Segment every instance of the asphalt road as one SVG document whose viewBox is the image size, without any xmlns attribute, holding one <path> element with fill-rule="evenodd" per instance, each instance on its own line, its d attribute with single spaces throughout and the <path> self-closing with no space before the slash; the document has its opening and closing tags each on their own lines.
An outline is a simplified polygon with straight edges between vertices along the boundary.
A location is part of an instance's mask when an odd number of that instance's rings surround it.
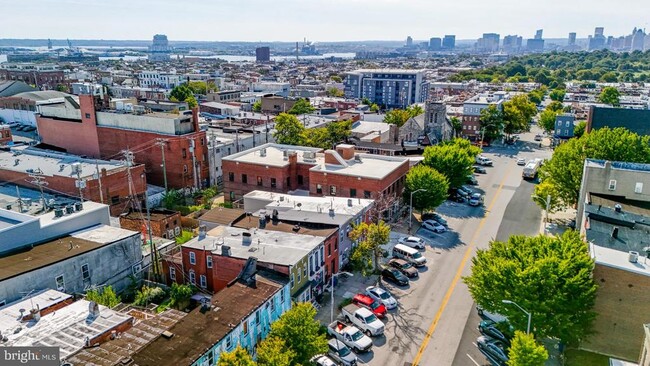
<svg viewBox="0 0 650 366">
<path fill-rule="evenodd" d="M 540 232 L 540 224 L 542 217 L 542 212 L 538 206 L 532 201 L 531 197 L 534 192 L 535 186 L 535 182 L 522 180 L 520 185 L 515 192 L 508 205 L 496 235 L 496 240 L 501 241 L 506 241 L 512 235 L 534 235 Z"/>
</svg>

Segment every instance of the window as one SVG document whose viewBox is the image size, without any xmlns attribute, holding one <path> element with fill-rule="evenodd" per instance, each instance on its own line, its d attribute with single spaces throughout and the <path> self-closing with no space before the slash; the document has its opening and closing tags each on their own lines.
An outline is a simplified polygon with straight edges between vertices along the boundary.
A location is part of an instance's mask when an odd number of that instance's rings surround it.
<svg viewBox="0 0 650 366">
<path fill-rule="evenodd" d="M 235 193 L 236 192 L 232 191 L 229 193 L 230 197 L 230 201 L 234 201 L 236 197 L 235 198 Z"/>
<path fill-rule="evenodd" d="M 322 188 L 321 184 L 317 184 L 316 189 L 317 194 L 322 194 Z"/>
<path fill-rule="evenodd" d="M 280 294 L 280 305 L 284 304 L 284 289 L 281 289 Z"/>
<path fill-rule="evenodd" d="M 173 281 L 177 280 L 176 279 L 176 273 L 175 268 L 171 267 L 170 268 L 170 273 L 169 271 L 170 279 Z"/>
<path fill-rule="evenodd" d="M 242 182 L 242 183 L 247 184 L 247 176 L 246 174 L 242 174 L 241 178 Z"/>
<path fill-rule="evenodd" d="M 119 196 L 112 196 L 111 199 L 111 204 L 114 205 L 119 203 L 120 201 L 120 200 Z"/>
<path fill-rule="evenodd" d="M 291 186 L 291 178 L 289 177 L 287 177 L 286 182 L 288 188 L 292 187 Z"/>
<path fill-rule="evenodd" d="M 271 187 L 274 188 L 276 187 L 276 178 L 271 178 L 270 183 L 271 181 Z"/>
<path fill-rule="evenodd" d="M 258 310 L 255 312 L 254 323 L 255 324 L 260 324 L 260 310 Z"/>
<path fill-rule="evenodd" d="M 257 176 L 257 184 L 258 186 L 262 186 L 263 185 L 263 181 L 261 176 Z"/>
<path fill-rule="evenodd" d="M 232 345 L 232 340 L 231 335 L 228 335 L 226 338 L 225 342 L 225 346 L 227 350 L 231 350 L 230 349 Z"/>
<path fill-rule="evenodd" d="M 303 177 L 302 175 L 298 175 L 297 178 L 298 185 L 303 185 L 304 181 L 303 182 Z"/>
<path fill-rule="evenodd" d="M 192 270 L 190 270 L 189 273 L 190 282 L 193 284 L 195 284 L 196 280 L 195 282 L 195 272 Z"/>
<path fill-rule="evenodd" d="M 329 192 L 331 196 L 335 196 L 336 194 L 336 186 L 330 185 L 330 187 Z"/>
<path fill-rule="evenodd" d="M 290 284 L 291 288 L 294 288 L 295 282 L 295 274 L 293 273 L 292 272 L 291 277 Z"/>
<path fill-rule="evenodd" d="M 82 276 L 84 281 L 86 281 L 90 279 L 89 267 L 88 264 L 83 264 L 81 267 Z"/>
<path fill-rule="evenodd" d="M 56 285 L 56 289 L 59 291 L 65 291 L 65 287 L 64 276 L 62 275 L 60 275 L 55 278 Z"/>
<path fill-rule="evenodd" d="M 297 282 L 300 283 L 302 279 L 302 272 L 299 268 L 298 273 Z M 305 267 L 306 269 L 306 266 Z"/>
<path fill-rule="evenodd" d="M 186 158 L 187 156 L 187 152 L 185 148 L 183 148 L 182 151 L 182 158 Z"/>
<path fill-rule="evenodd" d="M 609 183 L 609 185 L 608 189 L 613 191 L 614 190 L 616 189 L 616 180 L 610 180 Z"/>
<path fill-rule="evenodd" d="M 350 197 L 356 197 L 357 194 L 356 189 L 352 188 L 350 190 Z"/>
<path fill-rule="evenodd" d="M 275 298 L 271 298 L 270 301 L 270 308 L 271 312 L 274 312 L 275 310 Z"/>
<path fill-rule="evenodd" d="M 208 255 L 206 258 L 206 262 L 207 268 L 212 268 L 213 263 L 211 255 Z"/>
<path fill-rule="evenodd" d="M 307 273 L 308 269 L 307 266 L 304 266 L 303 269 L 303 275 L 306 279 L 307 277 Z"/>
<path fill-rule="evenodd" d="M 200 287 L 205 288 L 207 287 L 207 280 L 205 275 L 200 275 Z"/>
<path fill-rule="evenodd" d="M 242 324 L 243 328 L 243 334 L 246 335 L 248 334 L 248 320 L 244 320 Z"/>
<path fill-rule="evenodd" d="M 89 113 L 85 113 L 85 117 L 86 119 L 90 119 L 91 118 L 91 114 Z"/>
<path fill-rule="evenodd" d="M 328 256 L 329 258 L 331 255 L 331 249 L 332 243 L 329 243 L 327 247 L 328 247 L 328 252 L 327 250 Z"/>
<path fill-rule="evenodd" d="M 364 198 L 368 199 L 371 198 L 371 192 L 366 190 L 364 190 Z"/>
<path fill-rule="evenodd" d="M 188 167 L 185 163 L 183 167 L 183 172 L 186 173 L 188 172 Z"/>
<path fill-rule="evenodd" d="M 195 265 L 196 263 L 196 257 L 195 253 L 190 251 L 189 254 L 189 258 L 190 264 Z"/>
<path fill-rule="evenodd" d="M 640 194 L 642 193 L 643 189 L 643 183 L 641 182 L 637 182 L 635 186 L 635 193 Z"/>
</svg>

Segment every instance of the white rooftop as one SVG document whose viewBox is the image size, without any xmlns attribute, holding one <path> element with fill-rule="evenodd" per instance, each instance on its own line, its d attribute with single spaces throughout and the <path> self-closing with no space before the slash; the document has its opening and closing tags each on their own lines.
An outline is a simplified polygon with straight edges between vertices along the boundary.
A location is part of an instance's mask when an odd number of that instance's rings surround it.
<svg viewBox="0 0 650 366">
<path fill-rule="evenodd" d="M 354 158 L 346 161 L 346 165 L 332 164 L 326 164 L 324 159 L 317 159 L 317 164 L 309 170 L 311 171 L 320 171 L 333 174 L 337 174 L 374 179 L 382 179 L 391 173 L 409 159 L 404 157 L 387 156 L 371 154 L 355 154 L 361 159 L 358 161 Z"/>
<path fill-rule="evenodd" d="M 633 263 L 629 261 L 629 253 L 622 251 L 596 245 L 592 243 L 589 243 L 590 253 L 596 264 L 598 264 L 646 276 L 650 276 L 650 259 L 645 258 L 645 253 L 640 253 L 637 262 Z"/>
<path fill-rule="evenodd" d="M 353 124 L 352 133 L 366 134 L 379 131 L 380 133 L 384 133 L 390 130 L 390 125 L 386 123 L 382 122 L 377 122 L 367 121 L 359 121 Z"/>
<path fill-rule="evenodd" d="M 319 212 L 324 211 L 328 213 L 331 208 L 335 214 L 339 214 L 354 216 L 371 206 L 374 200 L 368 199 L 333 197 L 323 197 L 282 194 L 258 190 L 245 194 L 244 199 L 245 204 L 247 199 L 263 200 L 268 202 L 266 208 L 270 210 L 275 209 L 282 209 L 283 211 L 287 209 L 306 212 Z"/>
<path fill-rule="evenodd" d="M 322 149 L 308 147 L 267 143 L 263 145 L 234 154 L 228 156 L 223 158 L 224 161 L 231 161 L 251 163 L 273 166 L 287 166 L 289 162 L 285 155 L 285 151 L 293 151 L 297 152 L 297 159 L 298 163 L 305 163 L 303 152 L 318 152 Z M 266 152 L 266 156 L 261 156 L 263 150 Z"/>
<path fill-rule="evenodd" d="M 22 321 L 21 312 L 25 315 L 30 315 L 29 309 L 38 308 L 42 310 L 72 298 L 68 294 L 49 289 L 0 308 L 0 332 L 9 339 L 2 346 L 47 346 L 60 347 L 60 357 L 63 358 L 83 348 L 87 338 L 92 342 L 93 338 L 111 330 L 120 324 L 132 321 L 132 317 L 119 313 L 99 304 L 99 316 L 91 316 L 89 312 L 89 301 L 81 300 L 75 302 L 42 316 L 38 321 L 32 320 Z"/>
<path fill-rule="evenodd" d="M 324 238 L 310 235 L 264 230 L 255 228 L 249 229 L 222 226 L 218 226 L 207 233 L 204 239 L 196 238 L 182 245 L 186 247 L 204 250 L 210 250 L 215 254 L 221 255 L 221 246 L 226 245 L 230 247 L 230 256 L 237 258 L 246 259 L 252 256 L 256 257 L 259 261 L 289 266 L 295 264 L 323 243 Z M 251 233 L 249 244 L 244 243 L 244 233 Z"/>
</svg>

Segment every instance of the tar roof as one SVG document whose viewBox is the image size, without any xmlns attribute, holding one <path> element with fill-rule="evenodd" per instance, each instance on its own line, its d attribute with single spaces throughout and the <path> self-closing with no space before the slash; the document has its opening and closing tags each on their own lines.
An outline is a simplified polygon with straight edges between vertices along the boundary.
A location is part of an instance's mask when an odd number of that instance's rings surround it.
<svg viewBox="0 0 650 366">
<path fill-rule="evenodd" d="M 338 228 L 335 226 L 331 226 L 323 228 L 311 228 L 304 225 L 296 227 L 296 225 L 292 223 L 279 221 L 273 221 L 266 223 L 264 230 L 266 230 L 290 233 L 296 233 L 300 234 L 324 237 L 328 237 L 336 232 Z M 245 229 L 256 228 L 259 226 L 259 217 L 253 217 L 250 216 L 246 217 L 241 217 L 237 222 L 233 222 L 233 226 Z M 327 225 L 319 225 L 322 226 L 329 226 Z"/>
<path fill-rule="evenodd" d="M 601 107 L 593 107 L 590 114 L 590 129 L 597 129 L 607 127 L 613 128 L 620 127 L 624 127 L 631 131 L 641 135 L 650 135 L 650 110 L 642 110 L 621 108 Z"/>
<path fill-rule="evenodd" d="M 67 93 L 56 91 L 51 90 L 47 91 L 31 91 L 19 93 L 13 96 L 18 97 L 35 101 L 44 101 L 54 99 L 63 98 L 67 96 L 74 97 L 72 98 L 77 98 L 77 97 Z"/>
<path fill-rule="evenodd" d="M 65 237 L 34 246 L 25 251 L 12 254 L 0 258 L 0 281 L 20 275 L 91 251 L 132 236 L 139 236 L 140 233 L 104 225 L 102 225 L 83 231 L 75 233 Z"/>
<path fill-rule="evenodd" d="M 647 247 L 650 247 L 650 217 L 647 210 L 645 215 L 630 212 L 625 205 L 619 213 L 613 208 L 593 205 L 585 205 L 585 212 L 589 220 L 588 227 L 585 233 L 588 241 L 600 246 L 624 252 L 635 251 L 645 253 Z M 616 238 L 613 234 L 616 227 Z"/>
<path fill-rule="evenodd" d="M 181 365 L 190 365 L 211 347 L 216 344 L 232 331 L 233 325 L 237 325 L 281 289 L 283 285 L 257 275 L 255 283 L 251 286 L 238 281 L 214 295 L 212 301 L 212 307 L 206 311 L 202 311 L 201 307 L 195 309 L 173 326 L 169 331 L 175 335 L 171 338 L 159 337 L 139 352 L 133 355 L 134 362 L 140 366 Z"/>
</svg>

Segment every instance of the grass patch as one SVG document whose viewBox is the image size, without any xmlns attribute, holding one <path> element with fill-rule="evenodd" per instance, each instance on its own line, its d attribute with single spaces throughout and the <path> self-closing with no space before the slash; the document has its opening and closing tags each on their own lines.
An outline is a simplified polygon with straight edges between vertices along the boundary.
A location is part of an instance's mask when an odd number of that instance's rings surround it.
<svg viewBox="0 0 650 366">
<path fill-rule="evenodd" d="M 609 357 L 602 355 L 586 351 L 573 349 L 567 349 L 564 354 L 565 358 L 565 366 L 609 366 Z"/>
<path fill-rule="evenodd" d="M 160 313 L 168 309 L 171 305 L 171 301 L 172 301 L 170 297 L 168 297 L 159 305 L 155 308 L 156 313 Z"/>
</svg>

